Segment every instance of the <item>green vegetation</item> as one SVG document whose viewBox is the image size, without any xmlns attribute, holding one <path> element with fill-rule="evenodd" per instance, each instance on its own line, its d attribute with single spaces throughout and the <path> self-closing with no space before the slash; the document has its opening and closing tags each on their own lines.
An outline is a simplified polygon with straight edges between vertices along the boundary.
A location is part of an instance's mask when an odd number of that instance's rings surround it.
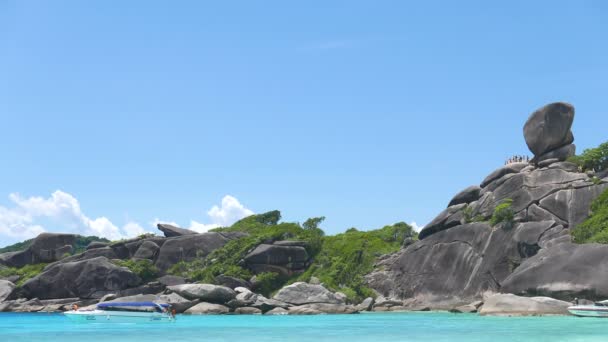
<svg viewBox="0 0 608 342">
<path fill-rule="evenodd" d="M 578 165 L 584 171 L 601 171 L 608 168 L 608 142 L 604 142 L 595 148 L 585 149 L 582 154 L 569 158 L 568 160 Z"/>
<path fill-rule="evenodd" d="M 467 204 L 462 210 L 463 214 L 463 218 L 465 223 L 480 222 L 486 221 L 485 217 L 482 215 L 477 215 L 473 216 L 473 208 Z"/>
<path fill-rule="evenodd" d="M 118 260 L 114 261 L 115 264 L 122 267 L 126 267 L 141 278 L 144 283 L 150 281 L 154 279 L 159 275 L 159 271 L 150 260 L 135 260 L 132 259 L 128 260 Z"/>
<path fill-rule="evenodd" d="M 312 264 L 306 272 L 295 280 L 307 281 L 314 275 L 330 289 L 343 292 L 352 300 L 359 300 L 369 296 L 374 296 L 373 292 L 365 286 L 363 276 L 372 271 L 374 263 L 377 257 L 384 254 L 396 252 L 401 246 L 404 240 L 409 237 L 415 237 L 416 235 L 411 226 L 401 222 L 377 230 L 367 231 L 358 231 L 352 228 L 345 233 L 324 237 L 321 251 L 316 256 Z"/>
<path fill-rule="evenodd" d="M 321 217 L 310 218 L 301 225 L 297 223 L 278 223 L 281 216 L 277 210 L 268 213 L 250 216 L 239 221 L 230 227 L 214 229 L 218 232 L 247 232 L 249 236 L 233 240 L 205 257 L 203 256 L 191 262 L 181 262 L 174 265 L 168 270 L 169 274 L 179 275 L 197 281 L 214 283 L 216 276 L 222 274 L 248 280 L 254 275 L 240 263 L 244 256 L 261 243 L 282 240 L 291 240 L 306 241 L 307 250 L 313 261 L 311 266 L 303 273 L 288 277 L 270 272 L 256 274 L 256 291 L 268 296 L 286 284 L 298 281 L 307 281 L 313 276 L 317 277 L 330 289 L 344 292 L 350 299 L 361 299 L 374 294 L 364 284 L 363 276 L 371 271 L 376 258 L 381 255 L 397 251 L 407 237 L 417 237 L 411 226 L 402 222 L 371 231 L 359 231 L 355 228 L 351 228 L 347 232 L 333 236 L 326 236 L 319 226 L 325 218 Z"/>
<path fill-rule="evenodd" d="M 281 217 L 279 211 L 273 211 L 266 213 L 247 217 L 237 222 L 230 227 L 213 229 L 217 232 L 244 232 L 250 234 L 248 236 L 230 241 L 221 248 L 214 251 L 207 256 L 190 262 L 181 262 L 174 265 L 168 270 L 168 274 L 180 275 L 198 281 L 214 283 L 215 277 L 222 274 L 248 280 L 253 276 L 251 272 L 239 265 L 240 261 L 254 248 L 261 243 L 279 240 L 295 240 L 307 242 L 309 246 L 307 251 L 312 255 L 316 254 L 322 242 L 323 231 L 317 227 L 310 226 L 308 230 L 295 223 L 278 223 Z"/>
<path fill-rule="evenodd" d="M 608 244 L 608 190 L 606 190 L 597 198 L 592 202 L 591 209 L 592 214 L 582 223 L 575 227 L 572 232 L 573 240 L 577 243 L 599 243 Z"/>
<path fill-rule="evenodd" d="M 0 248 L 0 255 L 1 253 L 12 252 L 21 251 L 27 249 L 32 244 L 34 239 L 29 239 L 24 241 L 16 243 L 12 245 L 6 246 L 2 248 Z"/>
<path fill-rule="evenodd" d="M 256 291 L 267 297 L 271 296 L 273 292 L 279 289 L 289 278 L 273 272 L 265 272 L 256 275 Z"/>
<path fill-rule="evenodd" d="M 74 249 L 72 254 L 78 254 L 84 252 L 87 246 L 92 242 L 101 242 L 108 243 L 111 241 L 110 240 L 103 238 L 102 238 L 95 236 L 79 236 L 76 240 L 75 244 L 74 245 Z"/>
<path fill-rule="evenodd" d="M 503 200 L 500 204 L 495 207 L 492 217 L 490 219 L 490 225 L 494 226 L 500 223 L 512 224 L 514 219 L 514 213 L 512 209 L 512 204 L 513 200 L 508 198 Z"/>
<path fill-rule="evenodd" d="M 10 267 L 5 269 L 0 269 L 0 277 L 7 277 L 16 275 L 20 277 L 18 281 L 14 285 L 21 286 L 28 280 L 34 277 L 42 272 L 44 268 L 47 264 L 45 263 L 40 263 L 38 264 L 27 265 L 20 268 L 14 268 Z"/>
</svg>

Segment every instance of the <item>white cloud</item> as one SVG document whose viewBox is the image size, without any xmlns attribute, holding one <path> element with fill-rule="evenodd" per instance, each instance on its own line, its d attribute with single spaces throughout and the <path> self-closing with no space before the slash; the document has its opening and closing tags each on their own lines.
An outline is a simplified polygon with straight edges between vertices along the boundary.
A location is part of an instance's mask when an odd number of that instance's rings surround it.
<svg viewBox="0 0 608 342">
<path fill-rule="evenodd" d="M 20 240 L 32 238 L 47 230 L 45 226 L 54 227 L 53 231 L 86 235 L 94 235 L 114 240 L 138 236 L 147 232 L 138 222 L 130 221 L 121 227 L 117 226 L 106 217 L 91 218 L 83 213 L 79 202 L 74 196 L 58 189 L 47 198 L 36 196 L 25 198 L 15 193 L 9 195 L 9 199 L 15 205 L 11 208 L 0 206 L 0 240 Z M 220 205 L 215 205 L 208 210 L 209 223 L 202 223 L 191 219 L 189 229 L 199 232 L 205 232 L 211 229 L 223 226 L 229 226 L 241 219 L 255 213 L 239 202 L 235 197 L 227 195 L 223 197 Z M 167 223 L 179 227 L 178 223 L 156 219 L 152 222 L 155 227 L 157 223 Z"/>
<path fill-rule="evenodd" d="M 130 222 L 121 228 L 113 224 L 107 217 L 90 218 L 83 213 L 78 200 L 69 193 L 58 190 L 51 194 L 50 198 L 36 197 L 23 198 L 18 194 L 14 193 L 9 195 L 9 199 L 16 205 L 12 208 L 0 207 L 0 236 L 25 239 L 34 237 L 45 230 L 41 221 L 47 221 L 62 232 L 76 233 L 86 235 L 95 235 L 113 240 L 135 236 L 146 232 L 138 223 Z"/>
<path fill-rule="evenodd" d="M 410 224 L 411 227 L 412 225 L 412 227 L 416 232 L 420 232 L 424 227 L 425 226 L 418 226 L 418 224 L 414 221 L 413 220 Z"/>
<path fill-rule="evenodd" d="M 201 233 L 206 232 L 214 228 L 230 226 L 237 221 L 243 218 L 254 214 L 254 212 L 243 205 L 235 197 L 228 195 L 223 197 L 220 205 L 215 205 L 210 209 L 207 212 L 210 222 L 208 223 L 202 223 L 195 220 L 191 220 L 188 229 Z M 180 227 L 182 227 L 174 222 L 165 221 L 156 219 L 152 223 L 154 227 L 159 223 L 165 223 Z"/>
<path fill-rule="evenodd" d="M 254 214 L 254 212 L 249 209 L 244 207 L 236 198 L 229 195 L 223 197 L 221 203 L 221 207 L 214 205 L 207 213 L 211 219 L 213 224 L 218 224 L 222 226 L 227 226 L 231 225 L 235 222 L 243 218 Z"/>
</svg>

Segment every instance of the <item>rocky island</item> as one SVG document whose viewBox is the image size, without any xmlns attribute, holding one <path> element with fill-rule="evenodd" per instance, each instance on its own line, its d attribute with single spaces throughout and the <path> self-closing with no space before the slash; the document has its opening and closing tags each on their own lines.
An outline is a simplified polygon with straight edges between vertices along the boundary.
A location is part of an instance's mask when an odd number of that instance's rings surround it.
<svg viewBox="0 0 608 342">
<path fill-rule="evenodd" d="M 573 133 L 574 107 L 565 103 L 552 103 L 532 113 L 523 127 L 525 141 L 533 155 L 532 160 L 509 163 L 492 172 L 477 185 L 471 185 L 454 196 L 443 211 L 417 234 L 403 222 L 365 233 L 354 228 L 334 236 L 325 236 L 319 226 L 323 217 L 311 218 L 302 224 L 280 222 L 280 212 L 275 211 L 248 217 L 231 226 L 200 234 L 189 230 L 165 224 L 157 225 L 164 236 L 145 235 L 129 240 L 115 241 L 69 234 L 43 233 L 0 254 L 0 311 L 37 312 L 68 310 L 74 303 L 82 307 L 106 301 L 158 300 L 170 303 L 182 314 L 291 314 L 356 313 L 362 311 L 444 310 L 496 315 L 567 314 L 566 308 L 572 300 L 608 299 L 608 238 L 603 238 L 606 209 L 608 205 L 608 155 L 600 153 L 576 156 Z"/>
</svg>

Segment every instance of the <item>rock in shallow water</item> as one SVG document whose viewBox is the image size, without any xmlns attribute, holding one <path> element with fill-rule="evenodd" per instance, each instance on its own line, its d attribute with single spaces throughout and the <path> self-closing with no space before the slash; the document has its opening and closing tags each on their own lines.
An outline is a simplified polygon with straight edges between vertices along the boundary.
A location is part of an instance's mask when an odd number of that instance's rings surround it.
<svg viewBox="0 0 608 342">
<path fill-rule="evenodd" d="M 184 313 L 189 314 L 199 315 L 208 314 L 224 314 L 229 313 L 229 308 L 225 306 L 218 304 L 204 302 L 195 305 L 184 312 Z"/>
<path fill-rule="evenodd" d="M 483 305 L 479 311 L 480 315 L 513 316 L 546 315 L 569 315 L 567 308 L 573 304 L 571 303 L 547 297 L 522 297 L 511 294 L 494 294 L 486 298 Z"/>
<path fill-rule="evenodd" d="M 314 285 L 303 282 L 296 282 L 296 283 L 286 286 L 279 290 L 273 299 L 290 304 L 299 305 L 315 303 L 344 304 L 344 301 L 321 285 Z"/>
</svg>

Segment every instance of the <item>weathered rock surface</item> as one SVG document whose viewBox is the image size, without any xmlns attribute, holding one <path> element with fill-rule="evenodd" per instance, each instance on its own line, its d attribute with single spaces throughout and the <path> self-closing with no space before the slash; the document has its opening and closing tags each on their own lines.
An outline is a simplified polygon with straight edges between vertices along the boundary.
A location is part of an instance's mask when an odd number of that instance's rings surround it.
<svg viewBox="0 0 608 342">
<path fill-rule="evenodd" d="M 9 297 L 15 288 L 15 286 L 12 282 L 5 280 L 0 280 L 0 302 L 2 302 Z"/>
<path fill-rule="evenodd" d="M 169 286 L 168 289 L 180 295 L 181 296 L 191 300 L 198 299 L 205 302 L 220 303 L 224 304 L 236 297 L 236 292 L 228 287 L 209 284 L 184 284 L 180 285 Z"/>
<path fill-rule="evenodd" d="M 240 307 L 236 309 L 235 309 L 234 313 L 237 314 L 262 314 L 262 312 L 260 309 L 252 307 Z"/>
<path fill-rule="evenodd" d="M 209 233 L 180 236 L 166 239 L 161 247 L 155 264 L 161 271 L 165 271 L 171 266 L 181 261 L 189 262 L 198 257 L 204 257 L 213 251 L 223 246 L 228 242 L 233 239 L 245 236 L 243 233 L 225 233 L 207 232 Z"/>
<path fill-rule="evenodd" d="M 203 302 L 201 303 L 197 304 L 190 308 L 183 313 L 188 314 L 201 315 L 216 314 L 226 314 L 230 311 L 228 307 L 218 304 Z"/>
<path fill-rule="evenodd" d="M 251 288 L 252 284 L 247 281 L 239 278 L 228 276 L 222 274 L 222 275 L 215 277 L 215 282 L 220 285 L 228 287 L 232 289 L 239 287 L 247 288 Z"/>
<path fill-rule="evenodd" d="M 12 252 L 0 254 L 0 264 L 12 267 L 22 267 L 28 264 L 45 263 L 53 262 L 61 259 L 67 253 L 71 253 L 78 235 L 72 234 L 40 233 L 34 240 L 30 246 L 25 250 L 16 252 Z"/>
<path fill-rule="evenodd" d="M 185 278 L 179 276 L 169 275 L 165 275 L 157 279 L 162 284 L 166 286 L 170 286 L 177 285 L 186 284 L 186 282 Z"/>
<path fill-rule="evenodd" d="M 299 245 L 269 244 L 259 244 L 252 252 L 245 256 L 244 261 L 247 268 L 251 269 L 254 273 L 271 272 L 278 272 L 286 275 L 290 275 L 294 272 L 303 270 L 309 265 L 309 256 L 305 248 Z"/>
<path fill-rule="evenodd" d="M 176 227 L 172 225 L 168 224 L 157 224 L 157 228 L 161 231 L 162 231 L 165 237 L 175 237 L 187 235 L 193 235 L 198 234 L 197 232 L 182 228 Z"/>
<path fill-rule="evenodd" d="M 454 205 L 449 207 L 442 212 L 434 219 L 423 228 L 419 233 L 419 239 L 423 239 L 431 235 L 436 233 L 459 225 L 463 223 L 463 218 L 464 218 L 462 210 L 466 207 L 465 203 Z"/>
<path fill-rule="evenodd" d="M 359 304 L 356 306 L 356 310 L 359 311 L 371 311 L 375 302 L 373 298 L 369 297 L 368 297 Z"/>
<path fill-rule="evenodd" d="M 157 244 L 152 241 L 144 241 L 139 247 L 135 253 L 133 257 L 135 259 L 143 259 L 154 260 L 156 257 L 160 248 Z"/>
<path fill-rule="evenodd" d="M 566 242 L 554 248 L 542 249 L 537 255 L 524 261 L 503 283 L 502 291 L 522 295 L 541 295 L 568 300 L 576 297 L 597 300 L 608 298 L 608 245 L 594 244 L 585 244 L 579 245 Z"/>
<path fill-rule="evenodd" d="M 109 246 L 109 243 L 107 243 L 99 241 L 94 241 L 90 243 L 87 245 L 86 250 L 92 249 L 105 247 Z"/>
<path fill-rule="evenodd" d="M 466 204 L 470 203 L 479 199 L 480 195 L 481 187 L 474 185 L 468 187 L 457 194 L 452 198 L 448 205 L 448 207 L 459 204 Z"/>
<path fill-rule="evenodd" d="M 485 299 L 484 303 L 479 312 L 480 315 L 501 315 L 516 316 L 539 315 L 569 315 L 567 308 L 573 304 L 571 303 L 547 297 L 522 297 L 511 294 L 501 294 L 490 295 Z"/>
<path fill-rule="evenodd" d="M 265 315 L 286 315 L 288 314 L 288 310 L 280 307 L 277 307 L 265 313 Z"/>
<path fill-rule="evenodd" d="M 289 313 L 306 314 L 312 314 L 312 312 L 324 313 L 329 314 L 351 314 L 359 311 L 352 305 L 339 304 L 317 303 L 313 303 L 311 304 L 307 304 L 295 306 L 289 308 Z"/>
<path fill-rule="evenodd" d="M 35 298 L 46 299 L 76 297 L 83 298 L 99 298 L 108 293 L 117 291 L 136 286 L 141 282 L 138 276 L 125 268 L 117 266 L 112 263 L 105 257 L 100 257 L 81 261 L 62 263 L 54 265 L 35 277 L 27 281 L 22 288 L 29 298 Z"/>
<path fill-rule="evenodd" d="M 524 136 L 526 143 L 535 156 L 539 156 L 547 152 L 572 143 L 574 139 L 570 130 L 573 122 L 575 110 L 573 106 L 569 104 L 561 102 L 549 104 L 537 110 L 530 115 L 524 126 Z"/>
<path fill-rule="evenodd" d="M 277 292 L 273 299 L 283 302 L 295 305 L 299 305 L 317 303 L 340 304 L 344 304 L 344 301 L 339 298 L 334 294 L 321 285 L 313 285 L 303 282 L 297 282 L 284 287 Z"/>
<path fill-rule="evenodd" d="M 455 313 L 476 313 L 481 306 L 483 305 L 483 301 L 476 301 L 474 302 L 469 304 L 458 306 L 450 310 L 450 312 Z"/>
<path fill-rule="evenodd" d="M 455 306 L 469 303 L 479 298 L 482 293 L 489 290 L 498 291 L 502 283 L 519 265 L 523 260 L 532 256 L 540 250 L 541 246 L 560 237 L 559 232 L 564 229 L 553 221 L 520 223 L 511 229 L 494 229 L 486 223 L 474 223 L 462 225 L 434 234 L 410 246 L 381 262 L 377 271 L 366 276 L 367 283 L 382 295 L 389 298 L 420 298 L 419 305 L 442 309 L 450 309 Z"/>
</svg>

